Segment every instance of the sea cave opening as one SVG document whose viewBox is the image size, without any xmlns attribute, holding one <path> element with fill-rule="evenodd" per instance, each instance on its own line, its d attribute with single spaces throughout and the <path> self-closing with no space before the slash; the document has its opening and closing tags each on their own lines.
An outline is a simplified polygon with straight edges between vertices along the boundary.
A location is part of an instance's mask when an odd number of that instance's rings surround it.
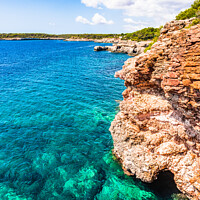
<svg viewBox="0 0 200 200">
<path fill-rule="evenodd" d="M 157 195 L 163 198 L 164 197 L 165 197 L 164 199 L 168 200 L 170 199 L 174 199 L 171 197 L 175 194 L 181 194 L 180 189 L 179 191 L 175 183 L 174 178 L 174 174 L 172 172 L 168 171 L 161 171 L 158 176 L 156 180 L 155 180 L 151 183 L 145 183 L 150 190 L 151 190 Z"/>
</svg>

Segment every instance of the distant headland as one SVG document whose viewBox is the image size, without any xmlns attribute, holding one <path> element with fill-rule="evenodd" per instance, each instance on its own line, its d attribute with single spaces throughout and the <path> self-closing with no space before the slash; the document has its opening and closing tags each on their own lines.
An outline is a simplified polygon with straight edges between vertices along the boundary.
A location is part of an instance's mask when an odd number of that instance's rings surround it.
<svg viewBox="0 0 200 200">
<path fill-rule="evenodd" d="M 155 41 L 158 37 L 160 33 L 160 28 L 156 28 L 150 27 L 131 33 L 111 34 L 62 34 L 56 35 L 56 34 L 34 33 L 1 33 L 0 36 L 0 40 L 12 41 L 31 40 L 52 40 L 75 41 L 91 41 L 99 43 L 111 43 L 114 45 L 112 46 L 102 48 L 101 46 L 98 46 L 93 49 L 96 51 L 107 50 L 116 53 L 126 53 L 132 56 L 134 56 L 144 52 L 152 43 L 152 41 Z"/>
<path fill-rule="evenodd" d="M 91 41 L 104 39 L 120 39 L 124 40 L 141 41 L 151 40 L 157 36 L 158 28 L 148 27 L 150 28 L 145 28 L 141 30 L 131 33 L 111 34 L 56 34 L 36 33 L 0 33 L 0 40 L 36 40 L 34 39 L 43 40 L 57 40 L 76 41 Z"/>
</svg>

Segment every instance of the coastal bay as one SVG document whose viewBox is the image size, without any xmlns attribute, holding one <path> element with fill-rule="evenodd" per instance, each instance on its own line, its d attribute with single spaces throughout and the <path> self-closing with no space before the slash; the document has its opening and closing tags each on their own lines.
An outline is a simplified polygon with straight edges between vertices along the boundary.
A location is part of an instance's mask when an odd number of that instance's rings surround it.
<svg viewBox="0 0 200 200">
<path fill-rule="evenodd" d="M 124 62 L 130 57 L 125 54 L 114 54 L 107 52 L 94 52 L 93 49 L 96 44 L 92 42 L 68 42 L 56 40 L 48 41 L 36 40 L 38 41 L 0 41 L 0 52 L 1 56 L 0 63 L 1 116 L 1 133 L 0 137 L 1 151 L 0 155 L 1 169 L 0 198 L 28 199 L 114 199 L 172 199 L 171 194 L 179 192 L 174 188 L 160 193 L 156 188 L 152 188 L 133 177 L 126 176 L 120 166 L 111 153 L 113 147 L 111 135 L 108 130 L 111 122 L 118 111 L 118 100 L 122 100 L 121 94 L 124 89 L 123 82 L 114 78 L 114 73 L 120 69 Z"/>
</svg>

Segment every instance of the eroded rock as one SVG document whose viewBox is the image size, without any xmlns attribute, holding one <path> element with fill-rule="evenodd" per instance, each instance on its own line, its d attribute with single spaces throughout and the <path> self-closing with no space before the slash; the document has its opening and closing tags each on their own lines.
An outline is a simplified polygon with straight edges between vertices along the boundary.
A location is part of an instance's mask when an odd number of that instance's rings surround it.
<svg viewBox="0 0 200 200">
<path fill-rule="evenodd" d="M 127 88 L 123 93 L 124 100 L 120 104 L 120 111 L 116 116 L 110 128 L 114 143 L 114 148 L 113 152 L 120 161 L 125 172 L 129 175 L 135 175 L 143 181 L 147 182 L 151 182 L 156 179 L 160 171 L 170 170 L 173 173 L 175 182 L 179 190 L 186 194 L 188 198 L 195 200 L 200 199 L 200 113 L 200 25 L 193 26 L 190 28 L 184 28 L 191 23 L 192 19 L 190 20 L 173 21 L 165 25 L 158 40 L 147 53 L 143 53 L 136 57 L 128 59 L 122 69 L 114 75 L 124 80 Z"/>
<path fill-rule="evenodd" d="M 109 51 L 115 53 L 124 53 L 128 54 L 132 56 L 138 55 L 144 52 L 145 48 L 149 46 L 149 44 L 153 41 L 145 41 L 139 42 L 127 40 L 119 40 L 112 45 L 114 46 L 95 46 L 94 49 L 96 51 Z"/>
</svg>

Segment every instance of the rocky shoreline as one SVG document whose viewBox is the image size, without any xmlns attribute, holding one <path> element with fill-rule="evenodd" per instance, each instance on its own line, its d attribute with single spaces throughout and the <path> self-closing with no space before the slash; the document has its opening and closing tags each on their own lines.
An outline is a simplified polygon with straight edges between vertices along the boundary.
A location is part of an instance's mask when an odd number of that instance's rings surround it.
<svg viewBox="0 0 200 200">
<path fill-rule="evenodd" d="M 115 53 L 125 53 L 130 55 L 131 56 L 139 55 L 139 54 L 143 53 L 146 47 L 148 47 L 151 42 L 152 41 L 145 41 L 139 42 L 126 40 L 122 40 L 118 38 L 112 38 L 94 39 L 88 39 L 84 38 L 80 39 L 76 39 L 70 38 L 71 39 L 59 38 L 2 38 L 1 40 L 10 41 L 14 41 L 33 40 L 58 40 L 69 41 L 86 42 L 105 43 L 111 43 L 114 45 L 110 46 L 98 46 L 94 47 L 94 50 L 97 51 L 109 51 Z"/>
<path fill-rule="evenodd" d="M 139 42 L 127 40 L 118 40 L 111 46 L 96 46 L 94 47 L 94 51 L 109 51 L 115 53 L 125 53 L 130 55 L 131 56 L 135 56 L 140 54 L 144 52 L 144 51 L 149 45 L 152 41 L 143 41 Z"/>
<path fill-rule="evenodd" d="M 133 175 L 145 182 L 153 182 L 157 177 L 160 172 L 169 171 L 174 174 L 174 180 L 179 190 L 190 199 L 195 200 L 200 199 L 200 98 L 200 25 L 190 26 L 193 19 L 187 20 L 173 21 L 165 25 L 158 40 L 147 53 L 143 53 L 136 57 L 128 59 L 122 69 L 114 75 L 124 80 L 127 88 L 123 93 L 124 100 L 120 103 L 120 111 L 116 116 L 110 128 L 114 143 L 114 148 L 113 152 L 121 163 L 125 173 L 128 175 Z"/>
<path fill-rule="evenodd" d="M 89 39 L 85 38 L 79 39 L 71 38 L 69 39 L 65 39 L 65 41 L 79 41 L 77 42 L 83 41 L 87 42 L 91 41 L 97 43 L 117 43 L 121 40 L 118 38 L 109 38 L 95 39 Z"/>
<path fill-rule="evenodd" d="M 94 39 L 88 39 L 84 38 L 80 39 L 76 39 L 70 38 L 71 39 L 59 38 L 2 38 L 1 40 L 10 41 L 14 41 L 33 40 L 60 40 L 67 41 L 86 42 L 105 43 L 111 43 L 114 45 L 110 46 L 97 46 L 93 49 L 96 51 L 108 51 L 116 53 L 125 53 L 130 55 L 131 56 L 139 55 L 139 54 L 143 53 L 146 47 L 148 47 L 151 42 L 152 41 L 145 41 L 139 42 L 126 40 L 122 40 L 118 38 L 112 38 Z"/>
</svg>

